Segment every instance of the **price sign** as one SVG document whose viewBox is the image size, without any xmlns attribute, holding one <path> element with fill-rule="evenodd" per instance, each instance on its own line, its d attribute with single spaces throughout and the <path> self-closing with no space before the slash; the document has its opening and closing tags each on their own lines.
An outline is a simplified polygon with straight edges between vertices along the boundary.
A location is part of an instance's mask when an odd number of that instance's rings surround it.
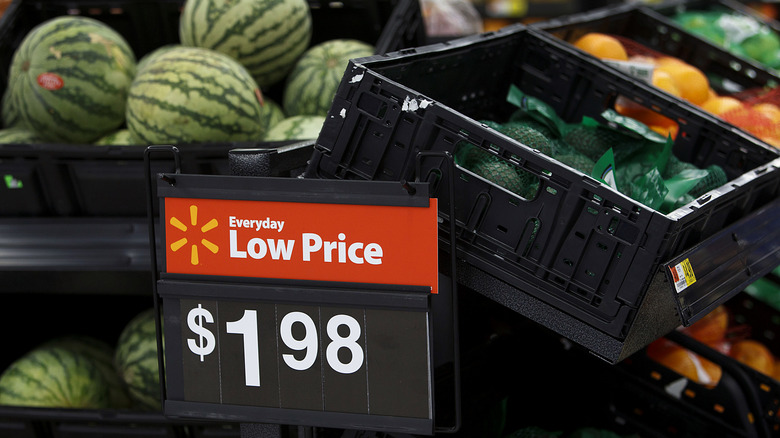
<svg viewBox="0 0 780 438">
<path fill-rule="evenodd" d="M 362 414 L 419 418 L 430 418 L 428 369 L 427 316 L 426 312 L 377 309 L 359 309 L 335 306 L 278 304 L 234 301 L 181 300 L 183 354 L 182 361 L 184 380 L 195 384 L 184 386 L 184 400 L 189 401 Z"/>
<path fill-rule="evenodd" d="M 209 197 L 209 188 L 190 186 L 190 176 L 177 174 L 175 187 L 158 186 L 163 216 L 165 269 L 156 283 L 156 293 L 161 297 L 165 331 L 165 414 L 169 416 L 378 430 L 433 434 L 433 391 L 431 299 L 438 294 L 438 238 L 436 201 L 427 197 L 427 186 L 422 184 L 416 197 L 395 184 L 338 184 L 334 181 L 279 180 L 277 195 L 273 187 L 262 197 L 255 188 L 248 190 L 235 180 L 210 177 L 207 183 L 220 186 L 218 194 L 229 199 Z M 299 201 L 287 202 L 291 195 Z"/>
<path fill-rule="evenodd" d="M 331 426 L 380 425 L 382 429 L 429 431 L 432 423 L 432 395 L 430 325 L 427 303 L 431 294 L 424 292 L 374 292 L 385 305 L 374 307 L 351 291 L 330 291 L 330 303 L 323 303 L 316 289 L 231 285 L 214 286 L 176 281 L 162 281 L 158 286 L 165 308 L 167 403 L 175 409 L 181 405 L 190 414 L 203 409 L 203 416 L 214 415 L 241 407 L 247 421 L 278 421 L 283 423 Z M 215 288 L 224 298 L 217 299 L 197 296 Z M 283 296 L 298 296 L 301 302 L 283 302 Z M 243 298 L 251 292 L 255 299 Z"/>
</svg>

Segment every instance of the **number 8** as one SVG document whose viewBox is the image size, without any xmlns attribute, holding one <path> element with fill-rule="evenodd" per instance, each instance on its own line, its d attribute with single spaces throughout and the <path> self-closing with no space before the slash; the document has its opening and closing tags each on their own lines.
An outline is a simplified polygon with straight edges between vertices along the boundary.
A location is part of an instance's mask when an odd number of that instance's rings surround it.
<svg viewBox="0 0 780 438">
<path fill-rule="evenodd" d="M 332 342 L 327 346 L 326 353 L 327 361 L 333 370 L 343 374 L 350 374 L 355 372 L 362 366 L 364 355 L 362 348 L 356 341 L 360 338 L 361 328 L 357 320 L 350 316 L 344 314 L 340 314 L 332 317 L 327 324 L 327 333 Z M 352 356 L 351 360 L 346 364 L 341 362 L 338 357 L 338 351 L 342 348 L 348 348 Z M 346 325 L 349 329 L 349 333 L 347 337 L 341 337 L 337 330 L 340 325 Z"/>
</svg>

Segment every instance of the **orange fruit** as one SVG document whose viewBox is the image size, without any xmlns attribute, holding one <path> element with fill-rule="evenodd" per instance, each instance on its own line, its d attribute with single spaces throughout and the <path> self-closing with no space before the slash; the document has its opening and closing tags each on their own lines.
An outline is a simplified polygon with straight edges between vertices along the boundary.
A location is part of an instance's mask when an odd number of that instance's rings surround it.
<svg viewBox="0 0 780 438">
<path fill-rule="evenodd" d="M 758 341 L 750 339 L 746 339 L 733 343 L 728 354 L 738 361 L 762 373 L 770 376 L 773 374 L 775 365 L 774 357 L 769 349 L 762 343 Z"/>
<path fill-rule="evenodd" d="M 724 305 L 720 305 L 712 311 L 688 327 L 683 328 L 682 331 L 689 336 L 709 346 L 713 346 L 724 340 L 729 321 L 729 311 Z"/>
<path fill-rule="evenodd" d="M 766 116 L 774 123 L 780 123 L 780 106 L 768 102 L 766 103 L 759 103 L 752 106 L 753 110 L 757 111 Z"/>
<path fill-rule="evenodd" d="M 574 46 L 588 53 L 601 59 L 628 60 L 628 55 L 622 43 L 616 38 L 602 33 L 592 32 L 584 35 L 578 39 L 573 44 Z"/>
<path fill-rule="evenodd" d="M 722 369 L 716 364 L 664 338 L 662 338 L 648 345 L 647 352 L 648 357 L 662 365 L 693 381 L 706 386 L 711 387 L 716 385 L 722 376 Z"/>
<path fill-rule="evenodd" d="M 709 99 L 710 95 L 710 85 L 706 76 L 697 68 L 685 62 L 675 58 L 669 57 L 662 57 L 657 60 L 656 69 L 664 72 L 670 75 L 673 79 L 680 93 L 680 97 L 696 105 L 700 105 Z"/>
<path fill-rule="evenodd" d="M 667 71 L 655 69 L 653 72 L 651 81 L 653 85 L 677 97 L 681 97 L 681 93 L 673 77 Z"/>
<path fill-rule="evenodd" d="M 721 116 L 727 112 L 733 110 L 738 109 L 743 107 L 743 103 L 735 98 L 727 96 L 720 96 L 711 98 L 701 104 L 701 108 L 717 116 Z"/>
<path fill-rule="evenodd" d="M 676 137 L 679 127 L 675 121 L 646 107 L 640 105 L 630 101 L 622 102 L 618 101 L 615 106 L 615 111 L 624 116 L 632 118 L 647 125 L 649 128 L 665 137 L 671 135 L 673 139 Z"/>
<path fill-rule="evenodd" d="M 767 135 L 765 136 L 761 136 L 760 139 L 765 142 L 779 149 L 780 149 L 780 137 Z"/>
<path fill-rule="evenodd" d="M 776 358 L 775 359 L 775 364 L 771 377 L 778 381 L 780 381 L 780 359 Z"/>
</svg>

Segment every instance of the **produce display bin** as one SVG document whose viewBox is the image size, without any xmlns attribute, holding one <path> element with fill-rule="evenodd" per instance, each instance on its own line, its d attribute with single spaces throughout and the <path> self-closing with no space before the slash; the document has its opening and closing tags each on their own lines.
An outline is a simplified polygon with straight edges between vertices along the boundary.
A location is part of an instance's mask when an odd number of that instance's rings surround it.
<svg viewBox="0 0 780 438">
<path fill-rule="evenodd" d="M 698 68 L 707 75 L 713 88 L 720 93 L 733 93 L 749 89 L 780 85 L 780 76 L 774 71 L 754 61 L 733 54 L 685 30 L 660 12 L 647 7 L 630 4 L 598 9 L 577 14 L 560 17 L 531 25 L 561 40 L 571 43 L 588 32 L 598 32 L 616 35 L 628 38 L 652 50 L 676 57 Z"/>
<path fill-rule="evenodd" d="M 143 146 L 103 146 L 84 144 L 46 144 L 4 144 L 0 148 L 0 173 L 4 178 L 4 184 L 0 184 L 0 217 L 145 216 L 146 212 L 143 173 Z M 0 70 L 0 96 L 6 91 L 8 71 L 14 52 L 29 31 L 43 21 L 62 15 L 83 15 L 103 21 L 116 30 L 127 40 L 138 59 L 161 46 L 178 42 L 179 16 L 184 0 L 150 1 L 114 0 L 109 1 L 15 0 L 8 8 L 0 21 L 0 65 L 7 67 Z M 309 2 L 313 25 L 312 44 L 335 38 L 355 38 L 374 44 L 377 50 L 396 50 L 414 42 L 414 35 L 405 40 L 395 33 L 398 23 L 392 28 L 385 26 L 393 15 L 411 16 L 420 13 L 417 2 L 396 0 L 328 2 L 313 0 Z M 265 148 L 285 146 L 293 142 L 247 142 L 182 144 L 182 168 L 184 172 L 228 175 L 228 151 L 237 148 Z M 272 97 L 281 92 L 280 86 L 267 90 Z"/>
<path fill-rule="evenodd" d="M 675 0 L 663 2 L 650 7 L 650 10 L 663 16 L 660 20 L 667 18 L 670 23 L 684 31 L 684 27 L 677 25 L 671 18 L 678 13 L 687 12 L 727 12 L 736 16 L 741 16 L 755 20 L 756 23 L 760 23 L 779 36 L 780 36 L 780 23 L 773 19 L 763 16 L 756 10 L 745 4 L 738 1 L 730 0 L 704 1 L 705 0 Z M 744 59 L 749 62 L 757 62 L 745 56 L 731 51 L 732 55 Z M 759 62 L 758 66 L 767 70 L 767 67 Z"/>
<path fill-rule="evenodd" d="M 649 357 L 646 351 L 639 352 L 617 366 L 610 387 L 614 398 L 610 404 L 625 417 L 628 424 L 634 424 L 640 428 L 653 429 L 659 434 L 672 434 L 680 436 L 767 437 L 780 433 L 780 418 L 776 415 L 780 407 L 780 382 L 735 359 L 680 332 L 674 331 L 666 338 L 721 367 L 722 375 L 715 386 L 703 385 L 686 378 Z M 777 335 L 779 314 L 777 309 L 742 291 L 725 304 L 732 318 L 732 324 L 752 339 L 760 341 L 776 356 L 780 351 Z"/>
<path fill-rule="evenodd" d="M 446 234 L 448 202 L 455 202 L 458 254 L 466 266 L 457 270 L 482 292 L 493 294 L 506 305 L 583 345 L 609 362 L 616 363 L 681 324 L 688 325 L 780 263 L 776 230 L 780 168 L 779 152 L 700 111 L 681 107 L 668 95 L 640 83 L 540 31 L 518 25 L 494 32 L 401 52 L 354 60 L 345 74 L 304 176 L 308 178 L 370 179 L 411 181 L 416 178 L 432 181 L 438 192 L 442 233 Z M 676 157 L 700 167 L 717 164 L 725 169 L 730 182 L 667 214 L 650 209 L 590 177 L 503 135 L 477 120 L 506 120 L 516 108 L 505 101 L 510 84 L 549 103 L 566 122 L 580 122 L 585 115 L 598 119 L 618 94 L 651 104 L 664 114 L 682 122 L 674 148 Z M 456 199 L 447 199 L 445 160 L 430 156 L 415 170 L 416 155 L 430 152 L 451 153 L 463 140 L 485 150 L 513 166 L 531 173 L 540 181 L 538 194 L 527 200 L 458 166 L 454 179 Z M 669 269 L 689 259 L 699 283 L 676 294 Z M 720 253 L 717 263 L 708 257 Z M 751 230 L 763 230 L 751 238 Z"/>
</svg>

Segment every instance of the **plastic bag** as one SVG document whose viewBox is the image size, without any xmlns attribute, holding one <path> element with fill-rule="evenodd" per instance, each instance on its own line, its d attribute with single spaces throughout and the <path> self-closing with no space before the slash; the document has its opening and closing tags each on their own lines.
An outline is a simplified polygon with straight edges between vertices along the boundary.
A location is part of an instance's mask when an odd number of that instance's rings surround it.
<svg viewBox="0 0 780 438">
<path fill-rule="evenodd" d="M 427 36 L 452 37 L 465 36 L 483 32 L 483 22 L 479 13 L 469 0 L 420 0 L 420 4 L 424 21 Z"/>
<path fill-rule="evenodd" d="M 548 127 L 550 131 L 564 141 L 568 149 L 560 147 L 552 148 L 551 157 L 571 166 L 564 158 L 574 151 L 596 162 L 590 169 L 577 168 L 583 172 L 652 209 L 666 213 L 690 202 L 698 196 L 727 182 L 725 172 L 715 164 L 703 170 L 681 161 L 672 154 L 673 140 L 669 137 L 665 138 L 638 121 L 621 115 L 612 110 L 605 111 L 602 115 L 610 124 L 606 125 L 586 116 L 581 123 L 566 123 L 545 103 L 524 93 L 515 86 L 511 86 L 506 100 L 519 108 L 510 119 L 517 120 L 527 116 Z"/>
</svg>

